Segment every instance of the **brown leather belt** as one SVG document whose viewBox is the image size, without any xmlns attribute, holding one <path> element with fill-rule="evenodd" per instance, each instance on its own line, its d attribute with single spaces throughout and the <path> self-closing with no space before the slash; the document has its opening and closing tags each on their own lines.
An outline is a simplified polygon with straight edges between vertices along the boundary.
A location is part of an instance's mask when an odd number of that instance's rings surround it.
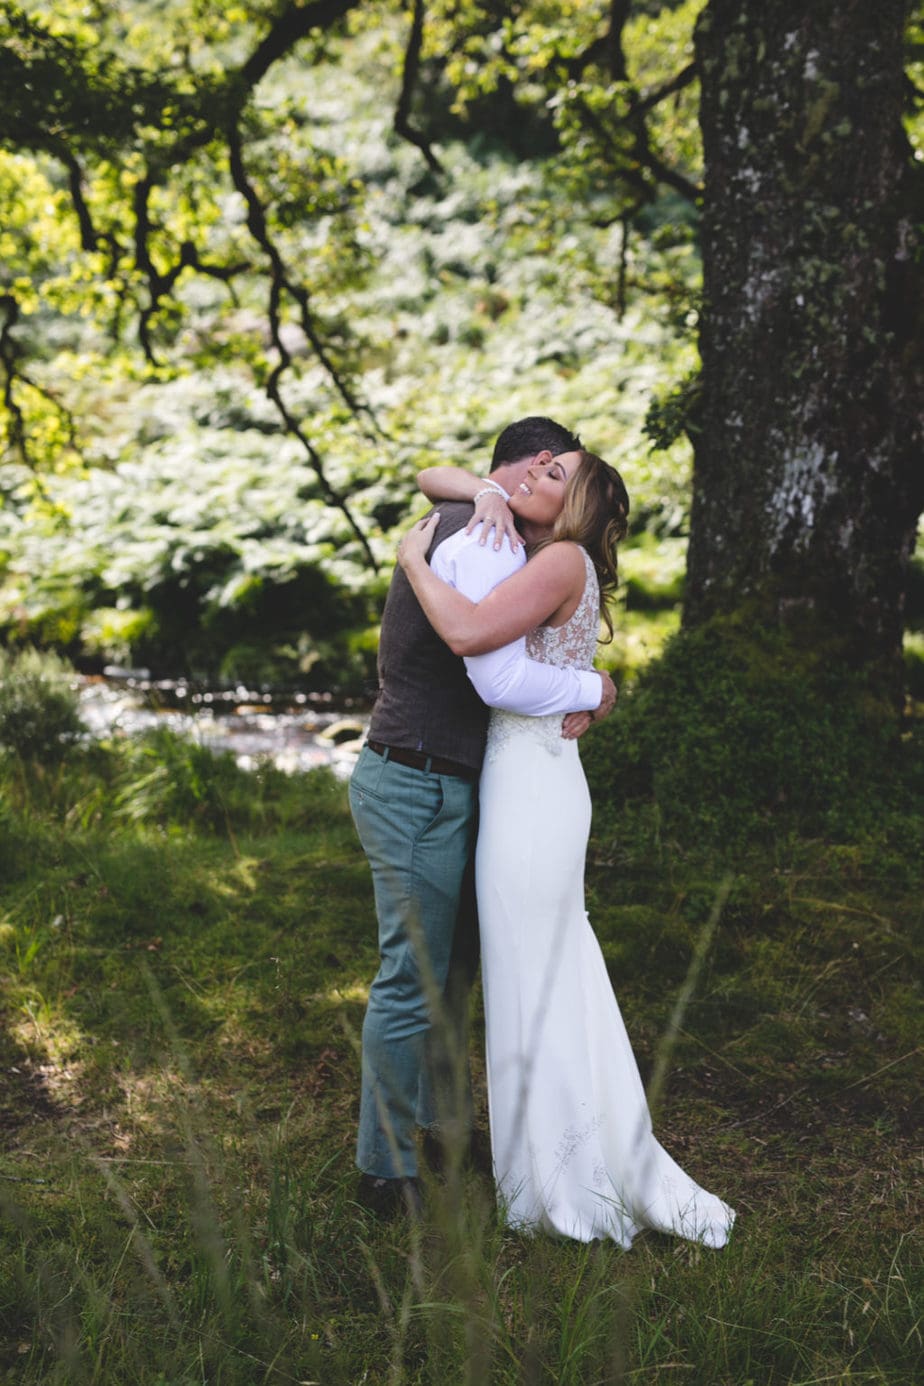
<svg viewBox="0 0 924 1386">
<path fill-rule="evenodd" d="M 367 740 L 365 744 L 376 754 L 381 756 L 385 759 L 430 773 L 457 777 L 472 782 L 478 779 L 479 771 L 472 767 L 444 758 L 429 755 L 425 752 L 387 746 L 377 741 Z"/>
</svg>

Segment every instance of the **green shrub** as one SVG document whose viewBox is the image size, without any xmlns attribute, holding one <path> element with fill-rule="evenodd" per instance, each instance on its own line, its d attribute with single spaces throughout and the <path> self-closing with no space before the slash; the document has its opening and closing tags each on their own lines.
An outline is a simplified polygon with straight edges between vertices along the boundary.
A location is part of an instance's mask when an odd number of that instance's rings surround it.
<svg viewBox="0 0 924 1386">
<path fill-rule="evenodd" d="M 843 835 L 875 827 L 885 807 L 897 805 L 922 757 L 900 741 L 894 710 L 871 693 L 858 672 L 844 667 L 829 648 L 798 649 L 783 633 L 726 620 L 679 633 L 666 647 L 662 658 L 645 669 L 614 715 L 588 738 L 585 763 L 593 797 L 605 826 L 612 815 L 644 809 L 649 830 L 653 810 L 659 832 L 684 845 L 734 849 L 746 841 L 798 833 Z"/>
<path fill-rule="evenodd" d="M 251 787 L 251 777 L 237 765 L 230 754 L 217 754 L 195 742 L 164 729 L 152 733 L 132 744 L 126 753 L 113 800 L 116 816 L 127 820 L 196 825 L 210 829 L 222 829 L 227 826 L 230 802 L 241 799 Z"/>
<path fill-rule="evenodd" d="M 0 649 L 0 748 L 29 760 L 52 762 L 59 760 L 84 729 L 78 714 L 78 697 L 73 682 L 73 669 L 58 656 L 29 648 L 15 653 Z"/>
<path fill-rule="evenodd" d="M 305 775 L 290 775 L 270 764 L 243 770 L 229 752 L 217 752 L 165 728 L 108 748 L 99 805 L 103 812 L 111 811 L 117 821 L 164 825 L 210 833 L 271 832 L 283 829 L 302 831 L 334 820 L 345 812 L 343 787 L 330 771 L 320 768 Z"/>
</svg>

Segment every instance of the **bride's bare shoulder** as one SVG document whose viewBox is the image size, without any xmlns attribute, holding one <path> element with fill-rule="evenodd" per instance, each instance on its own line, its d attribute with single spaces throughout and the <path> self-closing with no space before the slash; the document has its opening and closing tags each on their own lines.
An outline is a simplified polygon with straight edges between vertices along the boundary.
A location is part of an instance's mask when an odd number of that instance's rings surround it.
<svg viewBox="0 0 924 1386">
<path fill-rule="evenodd" d="M 530 564 L 539 565 L 565 573 L 583 577 L 585 567 L 582 546 L 571 540 L 558 540 L 543 546 L 530 560 Z"/>
</svg>

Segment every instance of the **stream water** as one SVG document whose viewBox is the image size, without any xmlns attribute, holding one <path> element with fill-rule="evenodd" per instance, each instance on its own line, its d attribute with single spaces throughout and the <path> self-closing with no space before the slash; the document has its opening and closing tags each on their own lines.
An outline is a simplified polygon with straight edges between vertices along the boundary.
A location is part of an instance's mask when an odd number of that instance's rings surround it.
<svg viewBox="0 0 924 1386">
<path fill-rule="evenodd" d="M 243 686 L 218 691 L 207 690 L 181 680 L 151 680 L 142 672 L 110 668 L 101 676 L 88 676 L 80 679 L 80 715 L 91 734 L 99 737 L 115 735 L 132 736 L 163 726 L 212 750 L 231 753 L 245 770 L 269 761 L 289 773 L 327 766 L 343 779 L 352 771 L 368 721 L 368 710 L 346 701 L 335 706 L 331 694 L 273 693 L 254 692 Z"/>
</svg>

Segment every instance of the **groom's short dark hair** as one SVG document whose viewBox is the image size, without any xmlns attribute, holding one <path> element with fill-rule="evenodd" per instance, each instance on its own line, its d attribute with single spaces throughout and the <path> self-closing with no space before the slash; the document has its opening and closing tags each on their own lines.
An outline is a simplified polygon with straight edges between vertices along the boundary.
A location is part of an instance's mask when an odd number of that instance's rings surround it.
<svg viewBox="0 0 924 1386">
<path fill-rule="evenodd" d="M 493 452 L 490 470 L 525 457 L 533 456 L 547 448 L 554 455 L 581 449 L 581 442 L 576 434 L 548 417 L 530 416 L 508 425 L 497 438 Z"/>
</svg>

